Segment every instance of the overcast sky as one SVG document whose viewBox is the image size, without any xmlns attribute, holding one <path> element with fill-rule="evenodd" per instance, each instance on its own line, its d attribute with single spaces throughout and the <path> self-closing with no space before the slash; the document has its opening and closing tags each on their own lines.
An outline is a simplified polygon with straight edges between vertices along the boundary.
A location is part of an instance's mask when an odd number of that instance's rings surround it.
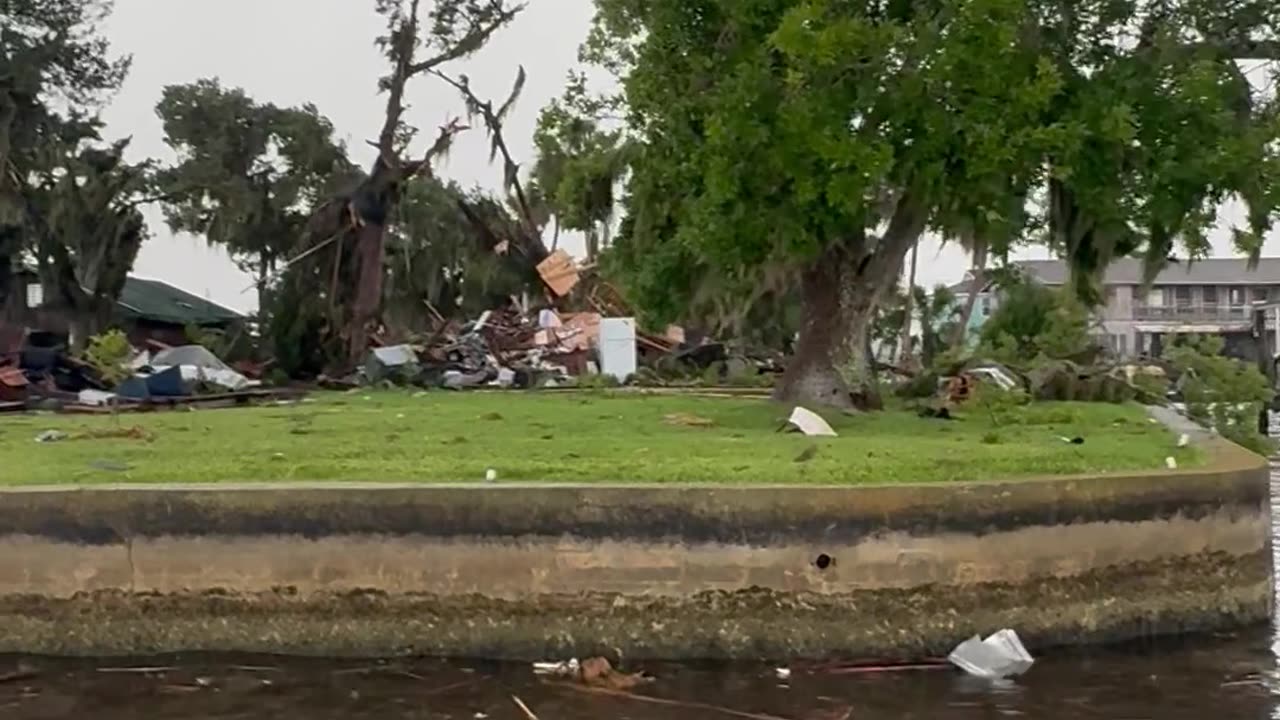
<svg viewBox="0 0 1280 720">
<path fill-rule="evenodd" d="M 376 94 L 376 80 L 387 68 L 372 42 L 385 29 L 370 0 L 119 0 L 107 31 L 117 51 L 134 55 L 133 72 L 105 115 L 111 136 L 132 136 L 134 156 L 171 160 L 154 108 L 164 86 L 217 76 L 225 86 L 240 86 L 256 99 L 287 105 L 313 102 L 334 124 L 355 158 L 367 165 L 373 151 L 364 141 L 375 136 L 382 120 L 383 102 Z M 518 163 L 532 163 L 532 134 L 540 108 L 561 92 L 567 72 L 576 65 L 577 48 L 585 36 L 593 10 L 592 0 L 530 0 L 528 9 L 481 52 L 454 70 L 466 73 L 481 97 L 506 97 L 519 64 L 524 63 L 529 77 L 522 98 L 508 123 L 506 138 Z M 169 234 L 158 210 L 148 215 L 154 236 L 142 250 L 134 271 L 140 276 L 159 278 L 239 310 L 252 310 L 256 299 L 250 278 L 240 273 L 221 250 L 208 248 L 202 238 Z M 464 110 L 454 91 L 429 78 L 418 78 L 410 85 L 408 120 L 423 129 L 424 143 L 434 136 L 434 129 Z M 488 163 L 488 145 L 481 131 L 472 131 L 459 139 L 441 173 L 467 185 L 501 186 L 501 169 Z M 959 281 L 968 261 L 958 250 L 927 239 L 921 246 L 918 284 Z M 1274 235 L 1267 249 L 1280 254 L 1280 243 Z M 1222 239 L 1216 245 L 1220 254 L 1230 253 Z M 1046 257 L 1042 250 L 1026 257 Z"/>
</svg>

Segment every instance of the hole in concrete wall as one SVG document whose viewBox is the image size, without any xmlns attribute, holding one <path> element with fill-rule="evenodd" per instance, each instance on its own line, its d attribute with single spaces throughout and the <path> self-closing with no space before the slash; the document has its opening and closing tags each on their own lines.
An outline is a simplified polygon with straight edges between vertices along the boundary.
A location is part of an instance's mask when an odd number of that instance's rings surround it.
<svg viewBox="0 0 1280 720">
<path fill-rule="evenodd" d="M 818 555 L 813 564 L 820 570 L 825 570 L 835 565 L 835 559 L 824 553 Z"/>
</svg>

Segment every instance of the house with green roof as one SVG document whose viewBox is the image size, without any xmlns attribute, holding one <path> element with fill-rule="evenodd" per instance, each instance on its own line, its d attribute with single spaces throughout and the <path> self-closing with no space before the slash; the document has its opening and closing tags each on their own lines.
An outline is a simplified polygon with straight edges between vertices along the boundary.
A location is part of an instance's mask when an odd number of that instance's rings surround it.
<svg viewBox="0 0 1280 720">
<path fill-rule="evenodd" d="M 188 344 L 187 329 L 191 327 L 213 330 L 230 330 L 247 319 L 242 314 L 165 282 L 129 276 L 117 303 L 113 325 L 124 330 L 136 347 L 146 346 L 150 340 L 172 346 Z M 34 271 L 26 270 L 18 273 L 14 287 L 0 316 L 0 325 L 65 334 L 71 325 L 61 310 L 46 303 L 42 286 Z"/>
</svg>

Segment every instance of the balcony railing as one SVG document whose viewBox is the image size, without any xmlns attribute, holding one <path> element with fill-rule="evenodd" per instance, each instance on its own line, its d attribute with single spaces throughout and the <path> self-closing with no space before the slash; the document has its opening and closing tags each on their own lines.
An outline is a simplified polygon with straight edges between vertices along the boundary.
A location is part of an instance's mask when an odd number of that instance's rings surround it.
<svg viewBox="0 0 1280 720">
<path fill-rule="evenodd" d="M 1217 304 L 1203 304 L 1201 305 L 1139 305 L 1134 308 L 1134 319 L 1142 321 L 1194 322 L 1218 322 L 1229 323 L 1252 322 L 1253 310 L 1250 306 L 1237 306 Z"/>
</svg>

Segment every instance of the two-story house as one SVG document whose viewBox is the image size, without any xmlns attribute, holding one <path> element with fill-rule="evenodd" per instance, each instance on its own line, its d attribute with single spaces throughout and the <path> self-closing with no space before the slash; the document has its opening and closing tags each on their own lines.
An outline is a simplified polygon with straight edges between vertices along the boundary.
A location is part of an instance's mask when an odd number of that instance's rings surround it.
<svg viewBox="0 0 1280 720">
<path fill-rule="evenodd" d="M 1120 356 L 1159 355 L 1170 340 L 1179 335 L 1219 335 L 1225 340 L 1227 354 L 1252 359 L 1257 357 L 1253 331 L 1255 310 L 1258 305 L 1280 302 L 1280 258 L 1263 258 L 1252 270 L 1245 259 L 1215 258 L 1191 262 L 1170 262 L 1148 287 L 1144 288 L 1142 263 L 1139 259 L 1125 258 L 1113 262 L 1104 275 L 1105 305 L 1097 310 L 1094 331 L 1102 343 Z M 1050 260 L 1015 262 L 1031 279 L 1049 286 L 1063 286 L 1068 280 L 1069 271 L 1064 261 Z M 1268 329 L 1275 329 L 1274 318 L 1269 318 Z"/>
</svg>

